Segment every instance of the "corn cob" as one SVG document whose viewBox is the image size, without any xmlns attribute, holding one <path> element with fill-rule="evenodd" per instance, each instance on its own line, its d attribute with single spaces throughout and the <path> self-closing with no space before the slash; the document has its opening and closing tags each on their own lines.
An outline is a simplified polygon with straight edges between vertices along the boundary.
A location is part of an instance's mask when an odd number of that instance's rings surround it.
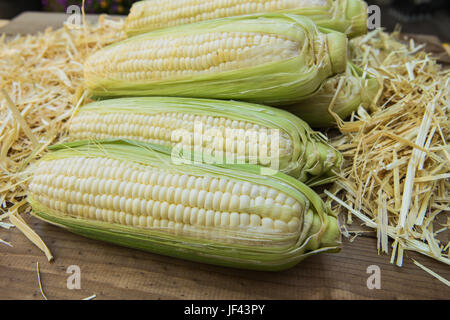
<svg viewBox="0 0 450 320">
<path fill-rule="evenodd" d="M 176 96 L 206 98 L 232 99 L 271 104 L 277 104 L 298 101 L 314 94 L 326 78 L 345 70 L 347 42 L 345 35 L 337 32 L 321 33 L 309 18 L 290 15 L 258 15 L 260 16 L 234 17 L 208 21 L 160 30 L 141 35 L 116 43 L 97 52 L 88 58 L 85 67 L 85 83 L 94 96 L 102 97 L 123 96 Z"/>
<path fill-rule="evenodd" d="M 230 101 L 184 98 L 150 97 L 112 99 L 90 103 L 80 108 L 72 119 L 69 128 L 69 137 L 71 141 L 82 140 L 95 140 L 113 138 L 123 138 L 159 144 L 181 149 L 187 145 L 189 152 L 185 153 L 204 152 L 206 156 L 210 155 L 215 163 L 250 163 L 262 165 L 281 171 L 307 183 L 320 184 L 321 180 L 328 183 L 339 170 L 342 160 L 340 153 L 326 143 L 323 138 L 311 130 L 305 122 L 286 111 L 261 105 Z"/>
<path fill-rule="evenodd" d="M 348 61 L 346 71 L 347 72 L 328 79 L 318 93 L 312 97 L 292 105 L 283 106 L 284 109 L 289 111 L 298 116 L 314 128 L 336 126 L 336 119 L 328 110 L 334 98 L 335 99 L 331 111 L 337 114 L 339 118 L 344 119 L 350 116 L 352 112 L 356 111 L 360 105 L 368 109 L 379 91 L 379 85 L 376 79 L 349 62 Z M 341 87 L 340 88 L 336 96 L 337 87 Z"/>
<path fill-rule="evenodd" d="M 37 163 L 29 188 L 28 200 L 33 208 L 33 214 L 42 219 L 82 235 L 123 245 L 181 258 L 215 264 L 249 269 L 278 270 L 291 267 L 307 256 L 320 252 L 337 250 L 339 233 L 336 219 L 317 194 L 297 180 L 279 172 L 272 176 L 259 176 L 260 167 L 251 165 L 245 167 L 233 165 L 214 166 L 205 164 L 185 165 L 173 165 L 169 151 L 160 146 L 140 145 L 136 142 L 122 140 L 91 144 L 79 142 L 57 147 Z"/>
<path fill-rule="evenodd" d="M 233 16 L 261 13 L 285 13 L 302 15 L 310 18 L 319 26 L 325 27 L 346 33 L 350 38 L 367 32 L 367 4 L 361 0 L 240 0 L 177 0 L 173 1 L 159 0 L 139 1 L 134 3 L 124 25 L 124 31 L 130 36 L 163 28 L 202 21 Z"/>
</svg>

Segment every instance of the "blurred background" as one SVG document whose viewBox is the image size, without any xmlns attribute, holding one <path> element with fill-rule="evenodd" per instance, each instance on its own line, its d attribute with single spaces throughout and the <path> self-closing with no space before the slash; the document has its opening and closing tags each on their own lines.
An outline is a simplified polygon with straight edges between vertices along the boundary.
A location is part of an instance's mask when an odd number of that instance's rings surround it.
<svg viewBox="0 0 450 320">
<path fill-rule="evenodd" d="M 403 32 L 408 33 L 430 34 L 438 36 L 443 42 L 450 42 L 450 0 L 365 0 L 370 4 L 377 4 L 381 9 L 381 24 L 387 31 L 392 31 L 396 24 L 401 24 Z M 81 5 L 82 1 L 70 0 L 0 0 L 0 19 L 12 19 L 17 15 L 24 11 L 42 11 L 65 12 L 67 7 L 71 5 Z M 137 2 L 132 0 L 85 0 L 86 10 L 87 13 L 102 13 L 126 15 L 133 2 Z"/>
</svg>

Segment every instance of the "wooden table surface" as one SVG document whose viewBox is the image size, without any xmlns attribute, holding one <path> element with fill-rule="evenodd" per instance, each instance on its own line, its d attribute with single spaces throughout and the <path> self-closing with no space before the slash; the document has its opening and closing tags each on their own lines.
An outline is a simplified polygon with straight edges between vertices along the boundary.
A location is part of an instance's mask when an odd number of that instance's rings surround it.
<svg viewBox="0 0 450 320">
<path fill-rule="evenodd" d="M 356 238 L 353 243 L 344 238 L 341 252 L 336 254 L 324 254 L 311 257 L 289 270 L 276 273 L 251 271 L 212 266 L 171 258 L 83 238 L 29 216 L 23 216 L 29 225 L 43 238 L 56 259 L 50 264 L 39 249 L 26 239 L 18 229 L 5 230 L 0 227 L 0 238 L 13 244 L 13 248 L 0 244 L 0 299 L 42 299 L 37 281 L 36 262 L 39 262 L 42 286 L 48 299 L 81 299 L 96 294 L 96 299 L 449 299 L 450 288 L 414 265 L 409 258 L 413 258 L 450 280 L 450 268 L 446 265 L 411 252 L 405 253 L 404 266 L 400 268 L 389 263 L 389 256 L 377 254 L 375 233 Z M 64 16 L 48 20 L 48 16 L 29 12 L 27 17 L 19 17 L 20 23 L 14 20 L 0 30 L 9 34 L 34 32 L 45 24 L 42 19 L 57 25 Z M 67 286 L 68 275 L 67 268 L 73 265 L 79 266 L 81 273 L 81 288 L 69 290 Z M 370 289 L 366 286 L 369 275 L 367 268 L 374 265 L 380 267 L 381 289 Z"/>
<path fill-rule="evenodd" d="M 410 257 L 414 258 L 449 280 L 450 274 L 448 266 L 412 253 L 407 254 L 404 266 L 400 268 L 390 264 L 387 256 L 378 256 L 376 252 L 376 238 L 368 236 L 359 237 L 352 243 L 344 239 L 341 253 L 317 255 L 305 260 L 291 269 L 276 273 L 239 270 L 196 263 L 135 250 L 93 240 L 78 236 L 29 216 L 25 216 L 27 222 L 45 241 L 55 257 L 54 261 L 49 263 L 39 249 L 34 246 L 18 230 L 0 231 L 0 237 L 14 244 L 13 248 L 0 246 L 0 299 L 42 299 L 38 285 L 36 269 L 36 261 L 39 265 L 42 285 L 48 299 L 80 299 L 96 294 L 97 299 L 373 299 L 448 299 L 450 292 L 449 288 L 411 263 Z M 81 273 L 81 288 L 70 290 L 66 287 L 69 275 L 66 271 L 70 265 L 79 266 Z M 381 289 L 368 289 L 367 284 L 368 277 L 367 268 L 373 265 L 380 267 Z"/>
</svg>

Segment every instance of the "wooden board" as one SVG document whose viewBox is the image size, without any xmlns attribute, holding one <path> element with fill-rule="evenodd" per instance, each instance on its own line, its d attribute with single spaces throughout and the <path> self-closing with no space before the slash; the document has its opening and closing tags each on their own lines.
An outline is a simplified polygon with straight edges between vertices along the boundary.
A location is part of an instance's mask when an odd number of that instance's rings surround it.
<svg viewBox="0 0 450 320">
<path fill-rule="evenodd" d="M 42 284 L 48 299 L 80 299 L 96 294 L 98 299 L 372 299 L 449 299 L 450 289 L 412 264 L 410 259 L 405 258 L 405 265 L 401 268 L 391 265 L 387 256 L 378 256 L 376 252 L 376 239 L 372 237 L 359 237 L 352 244 L 347 240 L 343 240 L 343 247 L 341 253 L 318 255 L 305 260 L 293 268 L 282 272 L 260 272 L 219 267 L 186 261 L 108 244 L 78 236 L 29 216 L 25 216 L 26 220 L 48 245 L 55 257 L 55 261 L 49 264 L 44 255 L 25 238 L 18 230 L 0 231 L 0 237 L 12 243 L 15 247 L 0 246 L 0 299 L 42 299 L 39 290 L 36 271 L 36 262 L 39 262 Z M 450 270 L 447 266 L 415 254 L 408 253 L 407 257 L 413 257 L 448 279 L 450 278 Z M 67 290 L 67 280 L 70 275 L 65 272 L 70 265 L 79 266 L 81 273 L 81 289 Z M 367 284 L 368 277 L 367 268 L 373 265 L 380 267 L 381 289 L 368 289 Z"/>
<path fill-rule="evenodd" d="M 389 256 L 377 254 L 375 234 L 357 237 L 353 243 L 344 238 L 342 252 L 335 254 L 325 254 L 311 257 L 289 270 L 276 273 L 237 270 L 185 261 L 117 246 L 88 239 L 72 234 L 30 216 L 23 215 L 25 219 L 47 244 L 55 257 L 55 262 L 48 263 L 45 256 L 16 229 L 6 230 L 0 228 L 0 238 L 11 243 L 13 248 L 0 244 L 0 299 L 42 299 L 37 282 L 36 261 L 40 266 L 42 284 L 48 299 L 80 299 L 96 294 L 98 299 L 449 299 L 450 288 L 415 266 L 410 258 L 415 259 L 450 280 L 450 270 L 448 266 L 414 253 L 406 253 L 404 267 L 399 268 L 389 263 Z M 25 13 L 18 24 L 16 19 L 0 31 L 13 35 L 17 33 L 32 33 L 41 30 L 51 22 L 55 28 L 61 25 L 64 17 L 54 18 L 49 14 Z M 68 290 L 67 279 L 71 275 L 65 272 L 70 265 L 79 266 L 81 271 L 81 289 Z M 379 266 L 381 274 L 381 289 L 368 289 L 367 284 L 368 277 L 367 268 L 374 265 Z"/>
</svg>

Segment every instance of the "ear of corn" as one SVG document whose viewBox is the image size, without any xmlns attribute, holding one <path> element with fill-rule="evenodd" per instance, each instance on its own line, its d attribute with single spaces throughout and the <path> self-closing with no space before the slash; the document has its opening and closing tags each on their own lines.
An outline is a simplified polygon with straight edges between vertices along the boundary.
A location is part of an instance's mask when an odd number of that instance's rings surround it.
<svg viewBox="0 0 450 320">
<path fill-rule="evenodd" d="M 94 96 L 102 97 L 125 96 L 177 96 L 203 98 L 231 99 L 270 104 L 281 104 L 301 100 L 315 93 L 325 79 L 345 70 L 346 60 L 347 41 L 344 34 L 325 30 L 321 33 L 311 20 L 305 17 L 282 14 L 234 17 L 208 21 L 160 30 L 144 34 L 116 43 L 97 52 L 88 58 L 85 67 L 85 83 Z"/>
<path fill-rule="evenodd" d="M 130 36 L 163 28 L 220 18 L 260 13 L 286 13 L 307 16 L 313 20 L 317 25 L 343 32 L 352 37 L 366 33 L 367 15 L 367 6 L 363 0 L 246 0 L 152 0 L 150 1 L 139 1 L 133 4 L 129 14 L 125 21 L 124 30 Z"/>
<path fill-rule="evenodd" d="M 359 106 L 369 108 L 376 96 L 379 90 L 379 85 L 377 79 L 364 72 L 349 62 L 348 61 L 346 72 L 331 78 L 324 82 L 323 87 L 314 96 L 292 105 L 282 107 L 298 116 L 312 126 L 318 128 L 332 126 L 336 125 L 336 119 L 329 111 L 330 105 L 332 112 L 337 114 L 339 118 L 344 119 L 350 116 L 352 112 L 356 111 Z M 336 94 L 337 89 L 339 90 Z"/>
<path fill-rule="evenodd" d="M 122 140 L 91 144 L 80 142 L 53 147 L 54 151 L 43 157 L 36 165 L 29 187 L 28 199 L 37 217 L 82 235 L 156 253 L 214 264 L 250 269 L 277 270 L 288 268 L 310 255 L 322 252 L 339 250 L 339 232 L 336 220 L 317 194 L 300 182 L 279 172 L 272 176 L 260 176 L 260 167 L 253 165 L 225 165 L 215 166 L 204 164 L 174 165 L 169 151 L 165 147 Z"/>
<path fill-rule="evenodd" d="M 82 107 L 72 119 L 69 129 L 69 137 L 72 141 L 81 140 L 94 140 L 114 138 L 122 138 L 158 144 L 180 149 L 188 146 L 187 156 L 195 151 L 205 153 L 199 161 L 206 160 L 209 154 L 215 163 L 250 163 L 262 165 L 281 171 L 307 183 L 313 178 L 318 185 L 321 178 L 326 182 L 339 171 L 342 160 L 340 153 L 330 146 L 302 120 L 286 111 L 262 105 L 231 101 L 184 98 L 152 97 L 111 99 L 91 103 Z"/>
</svg>

